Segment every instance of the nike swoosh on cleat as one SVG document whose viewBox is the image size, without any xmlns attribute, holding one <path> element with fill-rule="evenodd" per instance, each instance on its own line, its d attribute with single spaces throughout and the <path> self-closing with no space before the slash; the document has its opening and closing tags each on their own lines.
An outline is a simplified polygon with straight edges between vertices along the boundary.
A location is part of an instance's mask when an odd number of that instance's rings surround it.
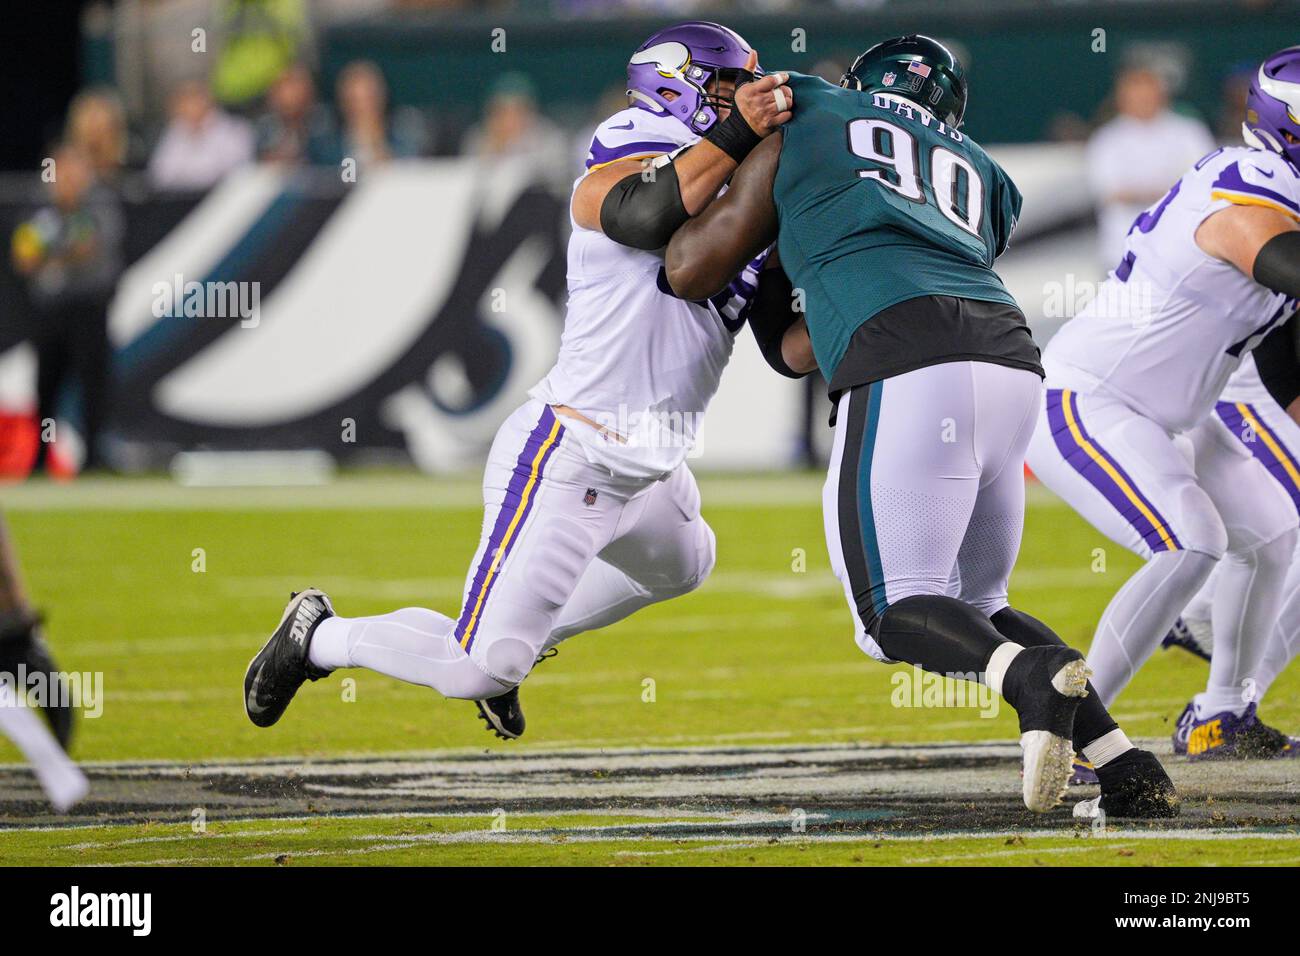
<svg viewBox="0 0 1300 956">
<path fill-rule="evenodd" d="M 246 702 L 246 706 L 250 714 L 262 714 L 268 709 L 257 702 L 257 694 L 264 666 L 258 669 L 249 690 Z"/>
<path fill-rule="evenodd" d="M 629 130 L 633 128 L 634 124 L 631 120 L 624 125 L 613 125 L 608 128 L 618 130 Z"/>
</svg>

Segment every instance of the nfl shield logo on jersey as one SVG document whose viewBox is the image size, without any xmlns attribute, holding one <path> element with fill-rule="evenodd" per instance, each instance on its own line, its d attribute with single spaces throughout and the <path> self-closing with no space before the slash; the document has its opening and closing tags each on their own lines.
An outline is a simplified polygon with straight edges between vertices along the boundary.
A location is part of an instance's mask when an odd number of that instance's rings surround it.
<svg viewBox="0 0 1300 956">
<path fill-rule="evenodd" d="M 587 489 L 583 499 L 585 505 L 589 507 L 595 504 L 597 500 L 598 494 L 597 490 L 589 487 Z"/>
</svg>

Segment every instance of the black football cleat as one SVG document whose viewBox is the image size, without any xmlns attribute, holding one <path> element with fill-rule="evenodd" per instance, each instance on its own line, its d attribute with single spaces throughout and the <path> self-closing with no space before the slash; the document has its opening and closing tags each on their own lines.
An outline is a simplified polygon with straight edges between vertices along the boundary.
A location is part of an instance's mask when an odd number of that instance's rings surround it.
<svg viewBox="0 0 1300 956">
<path fill-rule="evenodd" d="M 526 724 L 519 695 L 519 688 L 517 686 L 494 698 L 474 700 L 480 717 L 485 722 L 487 730 L 499 738 L 505 740 L 517 739 L 523 735 Z M 537 657 L 536 663 L 539 664 L 558 655 L 558 648 L 552 647 Z"/>
<path fill-rule="evenodd" d="M 294 592 L 274 633 L 248 666 L 244 684 L 245 710 L 250 720 L 259 727 L 269 727 L 279 720 L 303 682 L 328 676 L 329 672 L 316 667 L 309 662 L 308 653 L 312 636 L 320 622 L 335 615 L 328 597 L 317 589 L 309 588 L 301 592 Z"/>
<path fill-rule="evenodd" d="M 1076 819 L 1143 818 L 1172 818 L 1180 813 L 1180 801 L 1172 782 L 1154 754 L 1134 747 L 1105 765 L 1095 769 L 1102 789 L 1099 796 L 1081 802 L 1074 807 L 1073 815 Z"/>
<path fill-rule="evenodd" d="M 74 714 L 65 680 L 58 668 L 41 633 L 39 615 L 15 614 L 0 617 L 0 673 L 9 674 L 16 683 L 21 673 L 27 680 L 33 675 L 42 675 L 46 690 L 41 710 L 60 746 L 67 752 L 70 746 L 75 726 Z"/>
<path fill-rule="evenodd" d="M 486 724 L 489 731 L 502 740 L 518 739 L 524 733 L 526 722 L 519 696 L 519 689 L 517 685 L 498 697 L 475 701 L 480 717 Z"/>
<path fill-rule="evenodd" d="M 1080 702 L 1087 694 L 1087 684 L 1091 671 L 1077 650 L 1063 646 L 1037 646 L 1023 649 L 1012 662 L 1003 683 L 1004 694 L 1016 709 L 1019 719 L 1023 757 L 1023 799 L 1028 810 L 1039 813 L 1050 811 L 1062 801 L 1073 771 L 1074 748 L 1071 740 L 1075 713 Z"/>
</svg>

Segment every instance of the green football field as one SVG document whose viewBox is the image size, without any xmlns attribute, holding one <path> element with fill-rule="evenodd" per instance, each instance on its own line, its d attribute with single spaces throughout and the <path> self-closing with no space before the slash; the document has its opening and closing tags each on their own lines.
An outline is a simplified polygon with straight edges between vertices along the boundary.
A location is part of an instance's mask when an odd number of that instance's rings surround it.
<svg viewBox="0 0 1300 956">
<path fill-rule="evenodd" d="M 820 477 L 704 477 L 705 514 L 718 536 L 718 568 L 700 591 L 566 643 L 524 686 L 529 732 L 520 742 L 489 738 L 470 704 L 368 673 L 345 671 L 303 689 L 280 725 L 265 731 L 248 724 L 241 705 L 243 669 L 275 624 L 291 588 L 321 587 L 345 616 L 424 604 L 454 615 L 481 522 L 474 482 L 353 475 L 321 488 L 190 490 L 159 480 L 36 483 L 0 492 L 34 600 L 49 613 L 48 635 L 64 670 L 103 673 L 103 716 L 82 721 L 74 755 L 89 765 L 96 788 L 87 804 L 64 821 L 46 815 L 24 771 L 0 766 L 0 780 L 26 781 L 25 794 L 0 805 L 0 863 L 614 863 L 639 864 L 910 863 L 1297 863 L 1300 845 L 1293 816 L 1300 768 L 1270 768 L 1264 784 L 1234 769 L 1188 776 L 1189 811 L 1177 828 L 1097 833 L 1071 826 L 1067 809 L 1040 819 L 1013 812 L 1019 783 L 1006 747 L 1017 735 L 1009 707 L 990 718 L 969 707 L 896 707 L 895 669 L 869 661 L 853 644 L 842 594 L 828 567 L 819 514 Z M 1084 649 L 1106 600 L 1139 564 L 1050 497 L 1033 488 L 1012 600 Z M 838 764 L 849 755 L 868 789 L 877 775 L 896 793 L 939 796 L 928 827 L 876 825 L 869 793 L 835 792 L 824 812 L 790 807 L 763 787 L 796 766 L 834 791 Z M 1158 652 L 1113 709 L 1130 736 L 1167 739 L 1173 719 L 1204 680 L 1205 665 L 1181 651 Z M 1294 669 L 1273 688 L 1263 714 L 1293 733 L 1300 725 L 1300 675 Z M 962 801 L 983 791 L 1004 812 L 974 830 Z M 1250 811 L 1233 815 L 1231 794 L 1250 783 Z M 976 761 L 971 748 L 922 746 L 968 742 L 993 747 Z M 18 764 L 19 753 L 0 740 L 0 764 Z M 689 785 L 698 765 L 729 767 Z M 444 791 L 450 767 L 471 782 Z M 619 790 L 619 773 L 647 782 Z M 954 776 L 926 776 L 931 764 Z"/>
</svg>

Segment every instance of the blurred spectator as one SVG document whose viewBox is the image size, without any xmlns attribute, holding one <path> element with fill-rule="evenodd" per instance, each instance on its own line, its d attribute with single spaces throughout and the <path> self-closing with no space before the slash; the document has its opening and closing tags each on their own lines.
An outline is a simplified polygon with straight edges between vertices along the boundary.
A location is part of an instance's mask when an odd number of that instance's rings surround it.
<svg viewBox="0 0 1300 956">
<path fill-rule="evenodd" d="M 283 72 L 271 87 L 267 100 L 268 110 L 257 122 L 257 143 L 259 157 L 268 161 L 293 164 L 332 162 L 337 135 L 335 126 L 327 110 L 318 103 L 315 84 L 310 72 L 303 64 L 295 64 Z"/>
<path fill-rule="evenodd" d="M 89 159 L 100 185 L 115 185 L 127 157 L 129 140 L 124 111 L 116 93 L 106 89 L 93 88 L 81 92 L 73 100 L 69 107 L 66 129 L 66 140 Z"/>
<path fill-rule="evenodd" d="M 38 359 L 37 388 L 38 422 L 57 418 L 57 404 L 66 386 L 75 380 L 81 388 L 70 393 L 78 397 L 86 452 L 84 468 L 96 468 L 100 463 L 98 441 L 108 405 L 110 351 L 106 323 L 107 306 L 123 264 L 123 223 L 115 193 L 97 180 L 92 157 L 79 148 L 68 143 L 54 153 L 53 179 L 48 183 L 49 200 L 15 230 L 10 247 L 14 270 L 25 279 L 35 321 L 33 337 Z M 47 444 L 39 445 L 37 468 L 46 464 Z"/>
<path fill-rule="evenodd" d="M 536 162 L 544 174 L 564 180 L 572 170 L 566 163 L 565 137 L 558 127 L 539 112 L 536 100 L 535 86 L 525 75 L 509 73 L 500 77 L 491 89 L 483 120 L 467 132 L 462 143 L 462 152 L 467 155 L 483 158 L 527 157 Z"/>
<path fill-rule="evenodd" d="M 1094 133 L 1087 145 L 1087 164 L 1091 190 L 1098 207 L 1099 251 L 1103 268 L 1113 268 L 1121 257 L 1125 237 L 1135 217 L 1150 204 L 1160 199 L 1189 166 L 1215 147 L 1212 137 L 1203 123 L 1170 110 L 1167 83 L 1155 70 L 1139 65 L 1124 69 L 1116 79 L 1114 96 L 1117 115 Z"/>
<path fill-rule="evenodd" d="M 231 170 L 252 160 L 254 153 L 253 131 L 249 123 L 226 113 L 217 107 L 205 84 L 197 79 L 179 84 L 169 99 L 169 121 L 149 161 L 148 172 L 152 184 L 159 189 L 201 191 L 210 188 Z"/>
<path fill-rule="evenodd" d="M 425 145 L 425 138 L 418 115 L 409 110 L 397 110 L 391 122 L 388 111 L 388 89 L 382 73 L 372 62 L 354 61 L 346 66 L 339 75 L 336 87 L 338 109 L 342 120 L 337 159 L 353 158 L 360 168 L 382 163 L 394 157 L 400 158 L 420 155 Z"/>
<path fill-rule="evenodd" d="M 1249 88 L 1258 68 L 1255 63 L 1248 62 L 1237 66 L 1227 74 L 1223 82 L 1219 117 L 1216 126 L 1216 134 L 1220 143 L 1240 145 Z"/>
</svg>

